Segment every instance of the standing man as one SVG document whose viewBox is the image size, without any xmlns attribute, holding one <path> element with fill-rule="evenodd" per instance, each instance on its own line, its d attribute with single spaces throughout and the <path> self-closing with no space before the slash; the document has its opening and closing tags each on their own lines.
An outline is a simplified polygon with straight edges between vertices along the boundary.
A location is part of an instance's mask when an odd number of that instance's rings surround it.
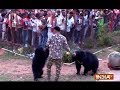
<svg viewBox="0 0 120 90">
<path fill-rule="evenodd" d="M 22 34 L 23 40 L 23 44 L 26 48 L 28 44 L 28 28 L 30 23 L 30 19 L 28 17 L 28 13 L 24 13 L 23 16 L 22 23 L 23 27 Z"/>
<path fill-rule="evenodd" d="M 69 46 L 68 46 L 66 38 L 62 35 L 60 33 L 60 28 L 59 27 L 55 27 L 53 31 L 54 34 L 53 35 L 51 38 L 51 39 L 48 40 L 47 45 L 48 47 L 49 45 L 49 51 L 50 55 L 49 53 L 49 59 L 47 64 L 47 68 L 48 80 L 50 80 L 51 72 L 51 68 L 53 63 L 55 63 L 56 67 L 56 76 L 55 81 L 58 81 L 61 69 L 62 63 L 63 54 L 63 50 L 61 49 L 64 49 L 69 52 L 70 50 Z"/>
<path fill-rule="evenodd" d="M 32 35 L 32 45 L 34 48 L 35 50 L 38 46 L 38 43 L 39 39 L 38 32 L 39 28 L 38 30 L 38 21 L 40 23 L 42 21 L 40 21 L 36 18 L 34 14 L 32 14 L 31 24 L 32 26 L 32 32 L 33 30 Z"/>
<path fill-rule="evenodd" d="M 57 23 L 56 23 L 59 28 L 60 26 L 61 32 L 61 34 L 64 35 L 66 34 L 64 33 L 65 31 L 65 24 L 66 20 L 65 22 L 66 17 L 65 16 L 65 12 L 62 11 L 62 13 L 59 11 L 57 11 L 57 15 L 56 20 L 57 18 Z"/>
<path fill-rule="evenodd" d="M 17 38 L 17 43 L 22 44 L 22 28 L 23 30 L 22 21 L 22 17 L 21 17 L 19 12 L 16 11 L 17 17 L 16 16 L 17 21 L 16 19 L 17 23 L 16 24 L 17 29 L 16 27 L 17 31 L 17 37 L 16 40 Z"/>
<path fill-rule="evenodd" d="M 53 29 L 56 25 L 57 21 L 55 14 L 55 12 L 53 12 L 49 11 L 48 14 L 48 18 L 47 23 L 48 21 L 47 25 L 48 29 L 48 40 L 52 37 L 53 33 Z"/>
<path fill-rule="evenodd" d="M 74 40 L 76 44 L 80 44 L 81 37 L 81 33 L 83 25 L 83 15 L 81 14 L 79 15 L 78 11 L 77 13 L 76 20 L 76 24 L 74 36 L 75 38 L 74 39 L 76 40 Z"/>
<path fill-rule="evenodd" d="M 2 39 L 2 29 L 3 19 L 2 21 L 3 18 L 0 12 L 0 39 Z"/>
<path fill-rule="evenodd" d="M 41 32 L 41 40 L 39 44 L 41 45 L 39 46 L 45 47 L 47 42 L 48 36 L 48 31 L 47 24 L 47 20 L 48 16 L 47 18 L 47 13 L 44 13 L 44 17 L 41 21 L 42 23 L 42 27 L 43 25 Z"/>
<path fill-rule="evenodd" d="M 71 12 L 70 11 L 69 16 L 67 20 L 67 28 L 66 32 L 68 32 L 66 34 L 68 35 L 66 36 L 68 41 L 70 41 L 72 39 L 72 35 L 73 31 L 72 30 L 74 29 L 72 29 L 74 25 L 74 21 L 73 12 Z"/>
<path fill-rule="evenodd" d="M 84 41 L 86 39 L 88 31 L 89 23 L 88 11 L 86 10 L 83 17 L 84 17 L 83 26 L 84 24 L 84 26 L 83 39 Z"/>
<path fill-rule="evenodd" d="M 9 24 L 10 30 L 12 41 L 14 44 L 17 43 L 17 15 L 14 10 L 13 10 L 11 14 L 9 14 Z"/>
</svg>

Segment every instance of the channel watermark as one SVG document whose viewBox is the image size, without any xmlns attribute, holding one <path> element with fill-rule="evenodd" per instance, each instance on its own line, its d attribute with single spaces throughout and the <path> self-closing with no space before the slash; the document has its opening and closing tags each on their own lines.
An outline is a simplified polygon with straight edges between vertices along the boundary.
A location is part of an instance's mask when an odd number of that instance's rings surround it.
<svg viewBox="0 0 120 90">
<path fill-rule="evenodd" d="M 95 80 L 114 80 L 114 74 L 95 74 L 94 77 Z"/>
</svg>

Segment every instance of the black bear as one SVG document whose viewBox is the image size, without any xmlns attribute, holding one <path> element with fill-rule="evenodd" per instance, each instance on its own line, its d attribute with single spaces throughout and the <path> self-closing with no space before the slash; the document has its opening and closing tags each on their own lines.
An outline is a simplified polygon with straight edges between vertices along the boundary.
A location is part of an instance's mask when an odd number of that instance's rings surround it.
<svg viewBox="0 0 120 90">
<path fill-rule="evenodd" d="M 33 58 L 32 66 L 32 70 L 35 82 L 36 80 L 37 82 L 39 78 L 42 78 L 43 70 L 43 68 L 49 55 L 49 49 L 47 48 L 45 49 L 41 47 L 40 47 L 36 49 L 35 52 L 35 56 Z"/>
<path fill-rule="evenodd" d="M 89 71 L 93 70 L 91 71 L 94 72 L 90 75 L 95 75 L 93 74 L 97 73 L 98 68 L 99 64 L 99 62 L 96 56 L 93 54 L 87 51 L 83 51 L 79 50 L 81 51 L 76 51 L 74 56 L 73 54 L 72 60 L 75 61 L 76 68 L 77 72 L 76 74 L 80 74 L 81 65 L 85 66 L 84 67 L 84 71 L 83 75 L 86 75 L 88 72 Z"/>
</svg>

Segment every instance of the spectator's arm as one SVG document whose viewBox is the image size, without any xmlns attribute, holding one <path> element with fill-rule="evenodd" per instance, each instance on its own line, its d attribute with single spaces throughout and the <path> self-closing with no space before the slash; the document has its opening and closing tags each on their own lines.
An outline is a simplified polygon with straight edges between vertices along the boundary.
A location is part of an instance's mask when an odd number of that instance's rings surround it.
<svg viewBox="0 0 120 90">
<path fill-rule="evenodd" d="M 29 26 L 32 27 L 32 23 L 30 19 L 30 21 Z"/>
<path fill-rule="evenodd" d="M 72 23 L 72 27 L 76 26 L 75 25 L 75 18 L 73 16 Z"/>
</svg>

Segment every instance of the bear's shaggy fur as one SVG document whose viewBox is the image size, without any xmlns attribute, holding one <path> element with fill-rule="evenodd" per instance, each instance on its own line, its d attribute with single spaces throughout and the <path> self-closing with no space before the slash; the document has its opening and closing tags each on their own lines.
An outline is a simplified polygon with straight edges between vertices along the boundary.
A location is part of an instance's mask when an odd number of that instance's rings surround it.
<svg viewBox="0 0 120 90">
<path fill-rule="evenodd" d="M 76 51 L 74 56 L 73 54 L 72 60 L 73 58 L 73 61 L 75 61 L 77 73 L 75 74 L 80 74 L 81 65 L 85 66 L 84 67 L 84 71 L 83 75 L 85 75 L 89 72 L 87 71 L 91 71 L 91 69 L 93 73 L 91 74 L 94 75 L 97 71 L 99 66 L 99 62 L 96 56 L 93 54 L 89 52 L 85 51 Z"/>
<path fill-rule="evenodd" d="M 35 82 L 38 78 L 42 78 L 43 70 L 43 68 L 47 59 L 49 55 L 49 49 L 48 48 L 44 50 L 42 47 L 40 47 L 35 50 L 35 55 L 33 59 L 32 66 L 32 70 Z"/>
</svg>

